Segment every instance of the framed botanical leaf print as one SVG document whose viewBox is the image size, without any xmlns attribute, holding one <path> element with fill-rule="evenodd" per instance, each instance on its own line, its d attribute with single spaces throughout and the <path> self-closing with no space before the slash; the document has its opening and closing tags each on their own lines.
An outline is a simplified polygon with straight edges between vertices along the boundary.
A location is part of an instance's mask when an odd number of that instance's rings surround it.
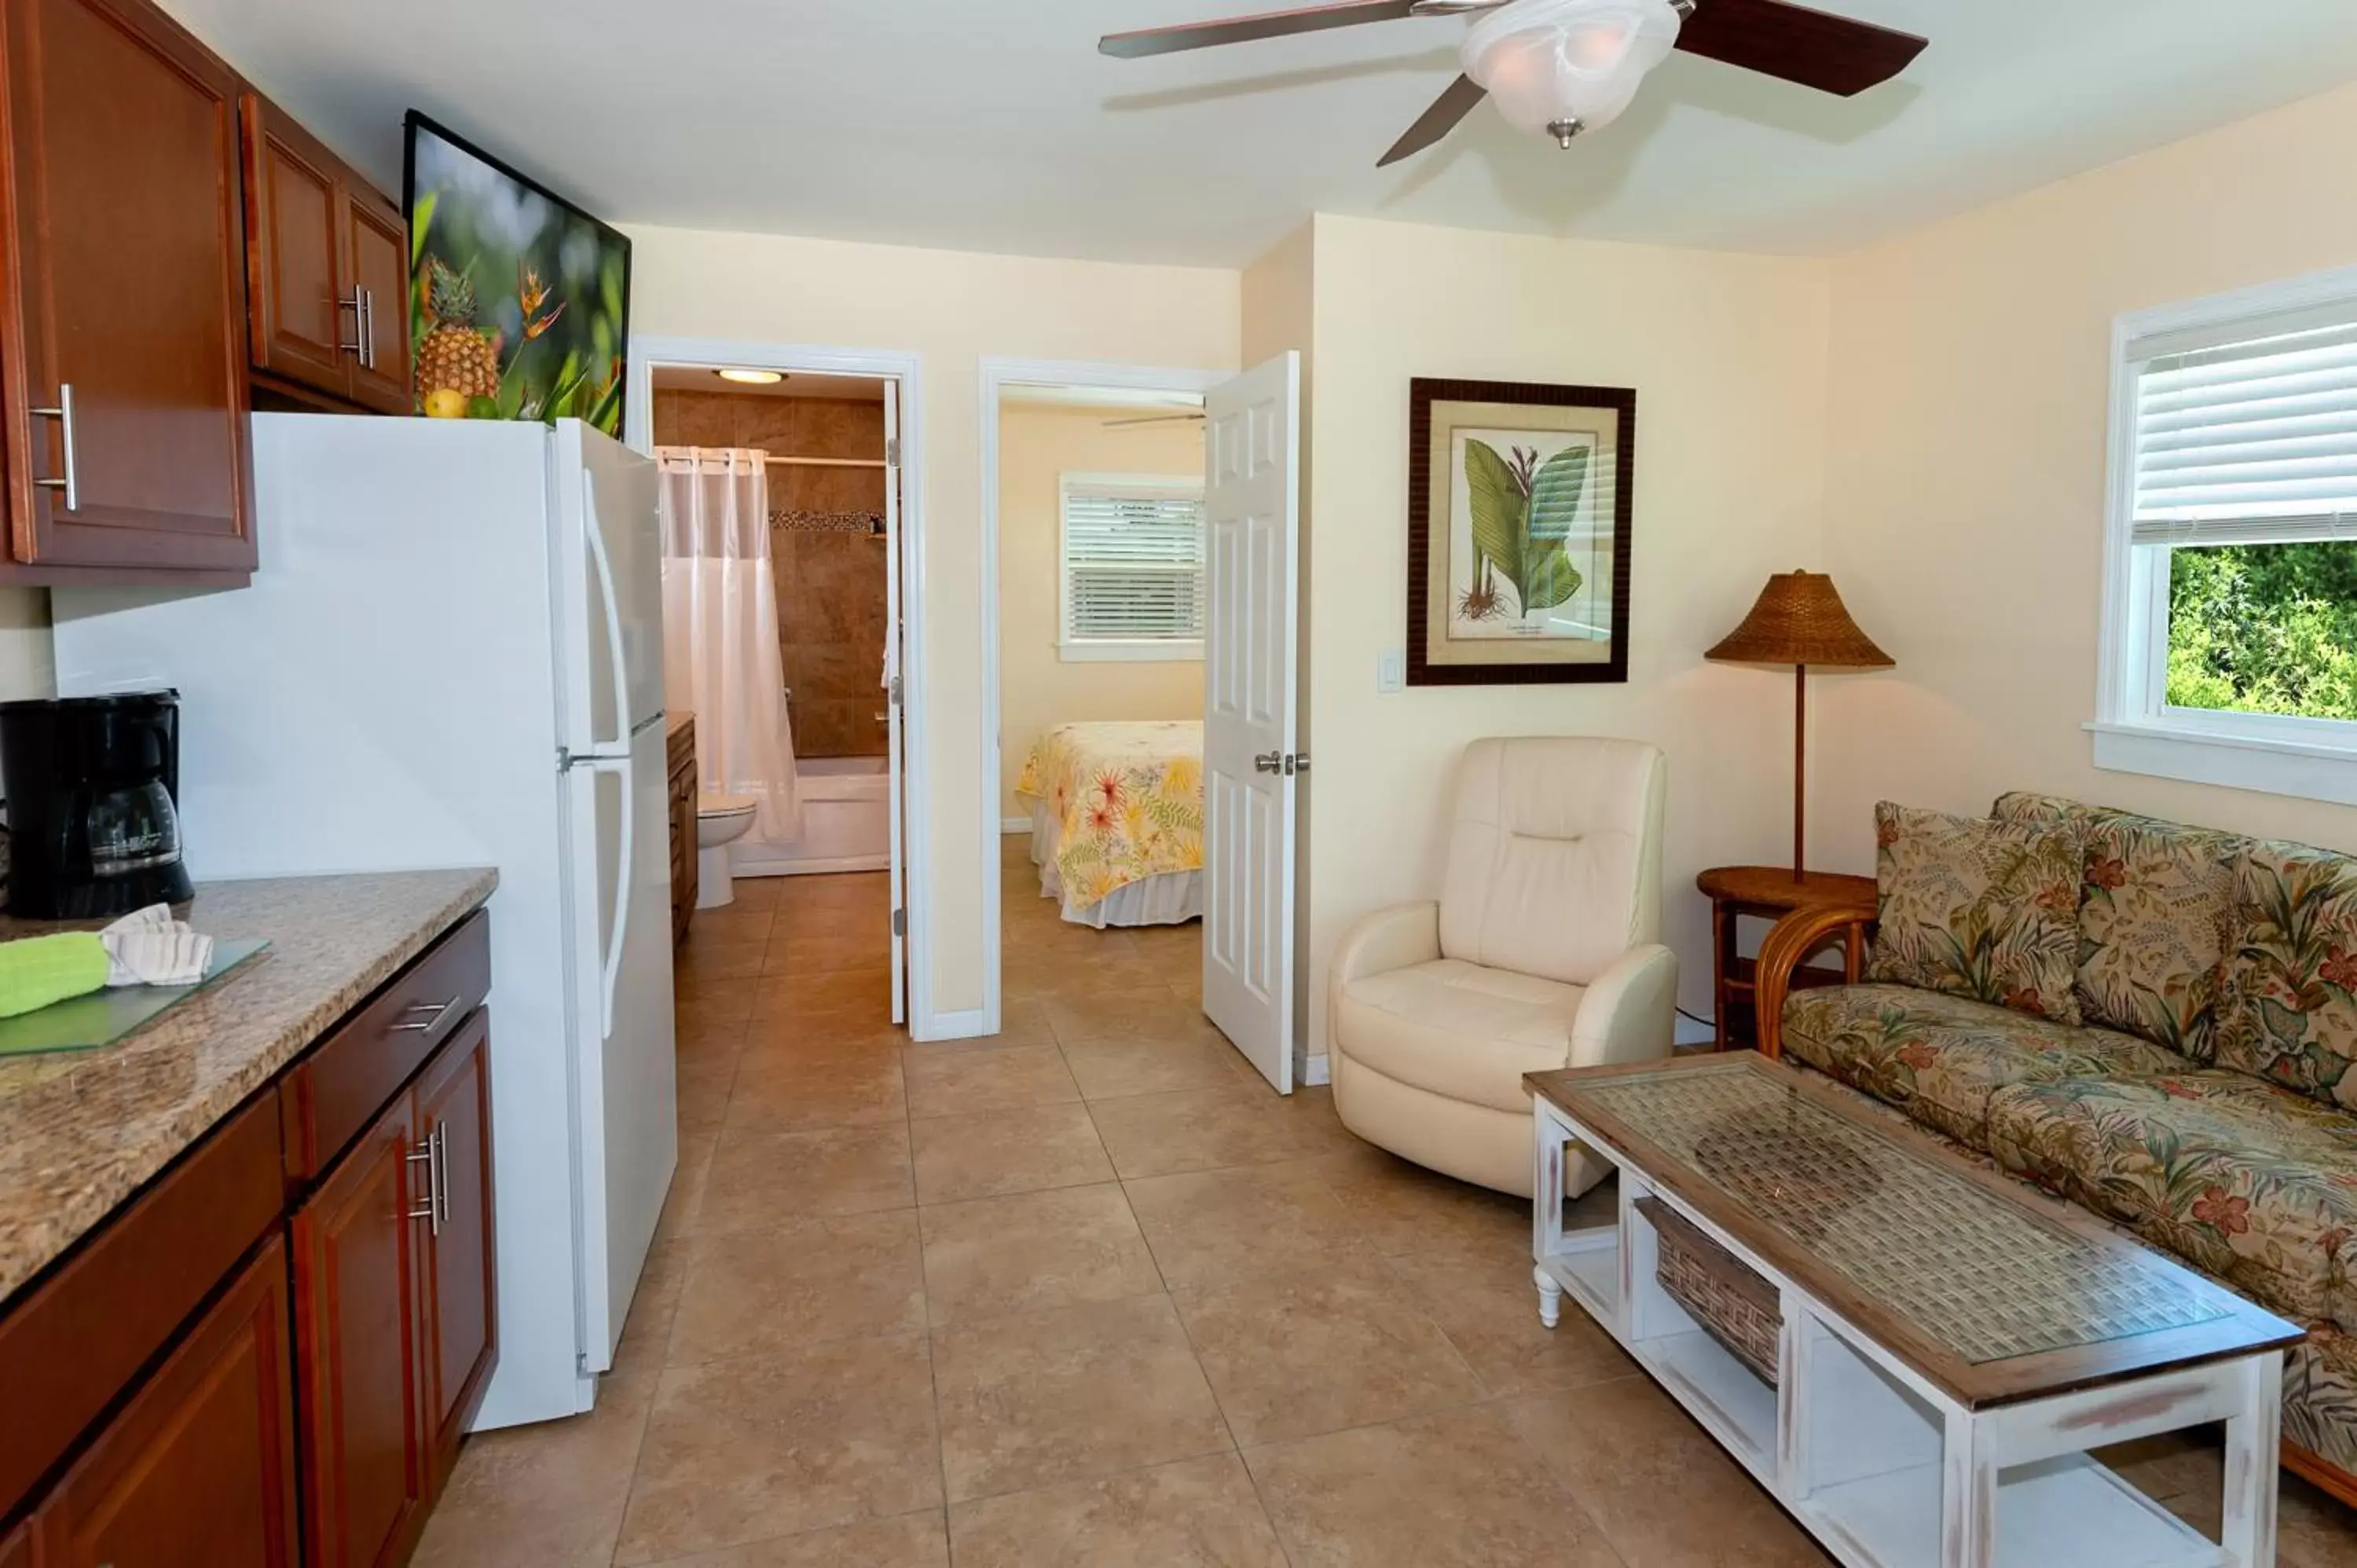
<svg viewBox="0 0 2357 1568">
<path fill-rule="evenodd" d="M 1636 394 L 1632 390 L 1417 378 L 1411 382 L 1407 679 L 1409 685 L 1624 682 L 1627 678 Z"/>
</svg>

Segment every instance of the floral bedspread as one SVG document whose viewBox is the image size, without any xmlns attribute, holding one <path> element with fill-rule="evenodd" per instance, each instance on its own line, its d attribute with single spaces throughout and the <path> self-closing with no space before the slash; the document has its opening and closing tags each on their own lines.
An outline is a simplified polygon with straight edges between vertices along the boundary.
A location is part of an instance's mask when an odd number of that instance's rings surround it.
<svg viewBox="0 0 2357 1568">
<path fill-rule="evenodd" d="M 1017 787 L 1018 795 L 1049 807 L 1054 832 L 1053 861 L 1069 907 L 1092 905 L 1120 888 L 1157 875 L 1200 871 L 1203 864 L 1202 725 L 1199 722 L 1074 723 L 1051 728 L 1032 746 Z"/>
</svg>

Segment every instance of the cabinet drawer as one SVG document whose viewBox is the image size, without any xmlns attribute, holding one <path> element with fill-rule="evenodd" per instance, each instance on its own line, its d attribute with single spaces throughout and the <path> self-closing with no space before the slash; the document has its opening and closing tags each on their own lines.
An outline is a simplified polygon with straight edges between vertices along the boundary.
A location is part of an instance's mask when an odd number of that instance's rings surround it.
<svg viewBox="0 0 2357 1568">
<path fill-rule="evenodd" d="M 317 1177 L 487 997 L 490 971 L 488 911 L 478 911 L 395 979 L 296 1065 L 287 1077 L 286 1165 L 289 1176 L 305 1181 Z"/>
<path fill-rule="evenodd" d="M 278 1091 L 273 1087 L 243 1107 L 96 1232 L 91 1243 L 0 1317 L 0 1389 L 6 1389 L 6 1419 L 0 1419 L 0 1518 L 7 1514 L 283 1212 Z"/>
</svg>

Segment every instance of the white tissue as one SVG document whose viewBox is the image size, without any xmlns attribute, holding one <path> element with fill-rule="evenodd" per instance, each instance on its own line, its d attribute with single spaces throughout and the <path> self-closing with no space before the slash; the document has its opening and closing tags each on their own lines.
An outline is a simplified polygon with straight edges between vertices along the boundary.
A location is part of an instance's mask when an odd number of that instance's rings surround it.
<svg viewBox="0 0 2357 1568">
<path fill-rule="evenodd" d="M 122 918 L 97 933 L 109 957 L 109 987 L 142 984 L 185 987 L 201 982 L 211 961 L 213 940 L 172 917 L 169 905 L 159 903 Z"/>
</svg>

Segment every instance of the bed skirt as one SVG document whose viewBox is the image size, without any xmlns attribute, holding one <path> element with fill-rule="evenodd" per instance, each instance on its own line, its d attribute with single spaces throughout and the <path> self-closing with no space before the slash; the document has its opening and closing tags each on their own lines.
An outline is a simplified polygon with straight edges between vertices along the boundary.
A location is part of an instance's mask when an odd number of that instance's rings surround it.
<svg viewBox="0 0 2357 1568">
<path fill-rule="evenodd" d="M 1203 915 L 1202 871 L 1155 875 L 1123 886 L 1093 904 L 1081 905 L 1064 897 L 1053 854 L 1055 822 L 1047 801 L 1034 801 L 1032 809 L 1031 857 L 1039 873 L 1042 896 L 1058 901 L 1063 920 L 1096 929 L 1180 924 Z"/>
</svg>

